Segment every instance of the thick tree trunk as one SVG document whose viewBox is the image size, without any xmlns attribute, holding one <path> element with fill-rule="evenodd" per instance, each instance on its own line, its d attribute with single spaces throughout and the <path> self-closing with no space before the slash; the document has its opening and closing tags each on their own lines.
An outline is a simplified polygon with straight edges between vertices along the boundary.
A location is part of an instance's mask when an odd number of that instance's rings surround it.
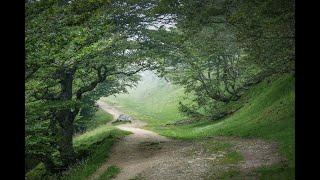
<svg viewBox="0 0 320 180">
<path fill-rule="evenodd" d="M 55 173 L 59 172 L 59 170 L 57 164 L 55 164 L 52 157 L 52 154 L 49 150 L 42 158 L 41 156 L 41 160 L 44 164 L 46 171 L 50 172 L 51 173 Z M 49 125 L 46 136 L 51 136 L 53 139 L 57 135 L 56 122 L 54 117 L 50 117 L 52 118 Z M 55 147 L 56 143 L 52 141 L 50 141 L 50 145 L 54 147 Z"/>
<path fill-rule="evenodd" d="M 58 149 L 60 153 L 61 159 L 64 167 L 67 167 L 75 162 L 75 152 L 73 146 L 73 135 L 74 129 L 73 124 L 75 116 L 71 109 L 73 108 L 71 107 L 67 107 L 67 108 L 60 110 L 57 114 L 56 118 L 59 125 L 58 132 Z M 61 81 L 61 100 L 63 101 L 67 101 L 72 100 L 72 90 L 73 76 L 74 72 L 70 72 L 68 71 L 64 73 L 63 74 Z"/>
<path fill-rule="evenodd" d="M 73 118 L 74 118 L 70 110 L 66 110 L 62 112 L 61 111 L 59 117 L 58 142 L 59 150 L 62 162 L 64 167 L 67 167 L 75 162 L 75 152 L 73 146 L 73 133 L 74 129 L 73 124 Z"/>
<path fill-rule="evenodd" d="M 46 170 L 49 172 L 54 173 L 58 172 L 56 165 L 54 163 L 50 157 L 52 155 L 47 155 L 47 156 L 43 158 L 43 162 Z"/>
</svg>

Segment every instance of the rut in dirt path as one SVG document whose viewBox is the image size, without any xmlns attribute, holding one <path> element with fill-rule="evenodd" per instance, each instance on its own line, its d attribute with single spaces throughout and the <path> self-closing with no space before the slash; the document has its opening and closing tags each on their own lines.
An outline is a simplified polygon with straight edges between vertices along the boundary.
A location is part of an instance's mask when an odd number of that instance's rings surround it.
<svg viewBox="0 0 320 180">
<path fill-rule="evenodd" d="M 275 145 L 256 139 L 228 138 L 224 137 L 185 141 L 169 139 L 156 133 L 142 128 L 146 123 L 134 119 L 131 124 L 123 124 L 116 126 L 120 129 L 132 132 L 133 133 L 123 138 L 112 147 L 108 159 L 105 164 L 100 167 L 89 179 L 97 179 L 109 166 L 114 165 L 120 168 L 121 172 L 117 175 L 115 179 L 120 180 L 126 180 L 134 178 L 138 176 L 146 179 L 163 180 L 161 179 L 178 180 L 206 179 L 227 170 L 233 166 L 217 165 L 217 162 L 226 155 L 226 152 L 218 151 L 213 153 L 207 151 L 204 145 L 213 141 L 217 141 L 229 142 L 234 145 L 234 149 L 241 153 L 245 159 L 240 164 L 236 165 L 239 169 L 245 172 L 249 171 L 255 168 L 276 163 L 280 161 L 281 157 L 277 154 Z M 104 110 L 113 115 L 116 119 L 122 112 L 114 107 L 102 101 L 98 101 L 99 107 Z"/>
</svg>

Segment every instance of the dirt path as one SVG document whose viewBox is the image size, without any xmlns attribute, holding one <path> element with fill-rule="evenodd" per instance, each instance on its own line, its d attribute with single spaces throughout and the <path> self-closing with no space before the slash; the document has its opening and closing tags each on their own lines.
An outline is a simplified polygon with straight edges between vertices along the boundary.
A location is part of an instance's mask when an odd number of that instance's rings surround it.
<svg viewBox="0 0 320 180">
<path fill-rule="evenodd" d="M 133 134 L 127 136 L 122 139 L 113 146 L 110 153 L 110 157 L 105 164 L 100 167 L 89 179 L 97 179 L 110 165 L 114 165 L 122 169 L 115 179 L 120 180 L 136 179 L 169 180 L 209 179 L 216 176 L 220 173 L 236 167 L 244 172 L 249 172 L 255 168 L 279 162 L 281 158 L 276 152 L 276 145 L 267 143 L 263 141 L 254 139 L 227 138 L 223 137 L 189 141 L 182 141 L 174 140 L 161 136 L 154 132 L 141 128 L 147 123 L 137 120 L 133 120 L 132 124 L 123 124 L 116 126 L 120 129 L 132 132 Z M 234 145 L 232 149 L 242 154 L 244 160 L 237 164 L 224 164 L 218 163 L 226 156 L 227 152 L 221 151 L 212 152 L 207 150 L 205 145 L 212 143 L 217 141 L 228 142 Z M 98 101 L 99 107 L 111 114 L 116 118 L 122 113 L 117 109 L 109 105 L 102 101 Z"/>
</svg>

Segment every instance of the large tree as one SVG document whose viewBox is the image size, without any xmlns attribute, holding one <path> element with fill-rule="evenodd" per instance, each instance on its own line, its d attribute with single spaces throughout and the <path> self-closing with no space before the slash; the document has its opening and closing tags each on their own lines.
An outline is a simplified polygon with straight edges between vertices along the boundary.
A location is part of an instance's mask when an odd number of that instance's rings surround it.
<svg viewBox="0 0 320 180">
<path fill-rule="evenodd" d="M 217 104 L 226 104 L 232 101 L 238 100 L 242 92 L 246 87 L 258 82 L 267 76 L 276 73 L 294 71 L 294 1 L 290 0 L 280 1 L 272 0 L 262 1 L 256 0 L 252 1 L 214 0 L 194 1 L 196 0 L 162 0 L 155 11 L 160 15 L 169 15 L 176 23 L 177 29 L 172 32 L 168 32 L 160 38 L 168 49 L 164 56 L 163 66 L 168 66 L 169 68 L 163 70 L 164 74 L 171 77 L 177 83 L 184 86 L 187 92 L 191 92 L 197 105 L 196 109 L 206 109 L 210 112 L 217 108 Z M 181 110 L 194 115 L 196 111 L 192 111 L 182 104 Z M 213 117 L 224 117 L 219 115 L 213 115 Z M 222 115 L 229 114 L 224 112 Z"/>
<path fill-rule="evenodd" d="M 26 71 L 25 75 L 26 85 L 26 145 L 27 154 L 35 155 L 40 161 L 44 162 L 47 169 L 52 171 L 57 163 L 53 162 L 52 154 L 58 150 L 58 154 L 62 163 L 62 167 L 65 168 L 74 162 L 76 157 L 72 142 L 74 131 L 74 120 L 86 103 L 85 97 L 94 94 L 95 98 L 125 90 L 124 87 L 137 81 L 136 73 L 147 68 L 152 68 L 154 65 L 146 52 L 147 48 L 142 51 L 144 44 L 145 35 L 142 34 L 147 24 L 142 22 L 146 19 L 143 15 L 149 5 L 143 1 L 139 1 L 83 0 L 42 0 L 26 2 L 26 35 L 25 39 L 26 47 Z"/>
</svg>

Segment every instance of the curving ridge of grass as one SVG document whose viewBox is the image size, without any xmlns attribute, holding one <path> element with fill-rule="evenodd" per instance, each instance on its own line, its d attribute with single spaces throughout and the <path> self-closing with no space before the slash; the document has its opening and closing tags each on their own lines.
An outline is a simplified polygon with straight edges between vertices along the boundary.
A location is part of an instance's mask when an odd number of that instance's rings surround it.
<svg viewBox="0 0 320 180">
<path fill-rule="evenodd" d="M 61 179 L 69 180 L 73 180 L 86 179 L 92 175 L 108 158 L 108 153 L 110 149 L 116 140 L 126 135 L 130 134 L 130 132 L 120 130 L 114 127 L 107 125 L 103 125 L 91 131 L 85 133 L 81 135 L 74 138 L 74 144 L 75 148 L 78 152 L 85 152 L 89 156 L 78 164 L 70 168 L 70 170 L 63 175 Z M 112 170 L 110 175 L 114 176 L 117 171 L 116 170 Z M 108 176 L 109 170 L 104 176 Z"/>
</svg>

